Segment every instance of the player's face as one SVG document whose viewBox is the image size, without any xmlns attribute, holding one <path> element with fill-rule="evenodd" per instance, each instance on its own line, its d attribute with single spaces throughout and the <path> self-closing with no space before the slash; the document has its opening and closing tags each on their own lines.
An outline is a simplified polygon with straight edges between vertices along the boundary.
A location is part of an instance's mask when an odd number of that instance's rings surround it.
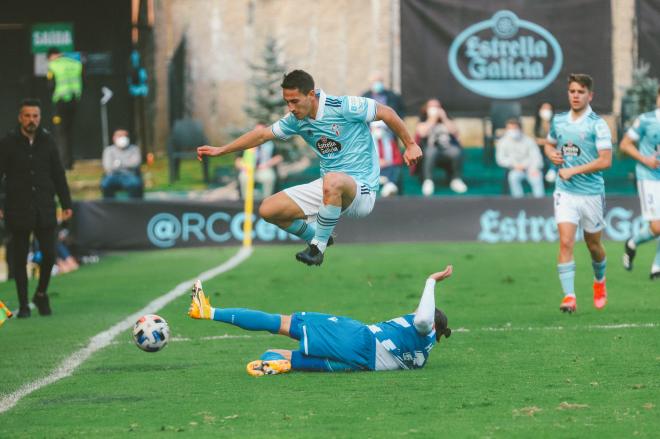
<svg viewBox="0 0 660 439">
<path fill-rule="evenodd" d="M 283 89 L 283 98 L 287 104 L 288 109 L 297 119 L 301 120 L 310 115 L 312 111 L 315 94 L 314 90 L 310 90 L 308 94 L 304 94 L 298 89 Z"/>
<path fill-rule="evenodd" d="M 569 102 L 571 109 L 575 112 L 579 112 L 585 109 L 586 107 L 591 101 L 593 97 L 593 92 L 586 87 L 576 82 L 570 82 L 568 90 L 568 96 Z"/>
<path fill-rule="evenodd" d="M 18 120 L 22 130 L 26 133 L 35 133 L 40 123 L 40 108 L 36 106 L 23 106 L 20 110 Z"/>
</svg>

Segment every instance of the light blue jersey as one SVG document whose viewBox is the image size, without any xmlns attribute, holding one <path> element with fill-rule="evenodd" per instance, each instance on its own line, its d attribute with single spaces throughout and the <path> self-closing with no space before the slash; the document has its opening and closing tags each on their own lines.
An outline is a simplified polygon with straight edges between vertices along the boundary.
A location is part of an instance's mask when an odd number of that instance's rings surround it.
<svg viewBox="0 0 660 439">
<path fill-rule="evenodd" d="M 369 98 L 350 96 L 328 96 L 321 90 L 317 90 L 319 105 L 315 119 L 307 117 L 299 121 L 292 113 L 287 115 L 273 124 L 271 128 L 274 135 L 281 139 L 288 139 L 291 135 L 299 134 L 320 158 L 321 176 L 329 172 L 339 172 L 352 176 L 357 180 L 368 185 L 372 191 L 378 191 L 380 170 L 378 155 L 371 136 L 369 125 L 376 118 L 376 102 Z"/>
<path fill-rule="evenodd" d="M 660 157 L 660 109 L 640 115 L 634 122 L 627 134 L 631 139 L 637 143 L 640 153 L 645 156 L 649 156 L 655 153 Z M 637 180 L 660 180 L 660 168 L 655 169 L 651 169 L 641 163 L 637 163 L 636 168 Z"/>
<path fill-rule="evenodd" d="M 584 114 L 577 120 L 571 120 L 571 111 L 555 115 L 552 120 L 548 136 L 548 140 L 556 145 L 556 147 L 562 154 L 564 161 L 561 167 L 568 168 L 587 164 L 597 159 L 599 150 L 612 149 L 611 133 L 605 121 L 601 118 L 588 107 Z M 599 195 L 604 194 L 604 181 L 601 170 L 593 173 L 575 175 L 567 181 L 557 178 L 555 187 L 559 190 L 580 195 Z"/>
<path fill-rule="evenodd" d="M 435 336 L 437 331 L 432 330 L 428 335 L 420 335 L 414 325 L 414 314 L 407 314 L 407 315 L 383 322 L 369 325 L 369 329 L 373 332 L 376 338 L 382 345 L 388 351 L 393 355 L 401 369 L 411 369 L 420 368 L 424 366 L 431 350 L 434 346 L 436 342 Z"/>
</svg>

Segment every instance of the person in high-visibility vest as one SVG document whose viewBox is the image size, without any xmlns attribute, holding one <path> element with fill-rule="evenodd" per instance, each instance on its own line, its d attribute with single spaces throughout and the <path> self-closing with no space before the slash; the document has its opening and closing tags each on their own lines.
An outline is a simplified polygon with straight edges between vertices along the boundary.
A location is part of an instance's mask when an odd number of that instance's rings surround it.
<svg viewBox="0 0 660 439">
<path fill-rule="evenodd" d="M 82 94 L 82 63 L 77 60 L 64 56 L 58 48 L 49 48 L 48 53 L 48 72 L 47 77 L 53 91 L 52 101 L 55 106 L 55 113 L 53 121 L 58 139 L 58 145 L 62 162 L 66 169 L 73 169 L 73 125 L 78 103 Z"/>
</svg>

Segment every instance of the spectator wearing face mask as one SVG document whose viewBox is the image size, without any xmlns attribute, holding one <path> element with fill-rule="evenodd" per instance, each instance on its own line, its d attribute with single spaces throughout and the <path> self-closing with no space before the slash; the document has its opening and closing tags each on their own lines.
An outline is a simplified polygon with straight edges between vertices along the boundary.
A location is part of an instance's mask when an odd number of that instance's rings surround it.
<svg viewBox="0 0 660 439">
<path fill-rule="evenodd" d="M 369 90 L 365 91 L 362 96 L 368 98 L 372 99 L 381 104 L 391 107 L 398 115 L 401 118 L 405 117 L 405 112 L 401 97 L 391 90 L 385 87 L 382 74 L 378 72 L 374 72 L 370 77 L 370 86 Z"/>
<path fill-rule="evenodd" d="M 542 152 L 550 129 L 551 121 L 554 114 L 554 108 L 552 104 L 548 102 L 544 102 L 539 105 L 535 117 L 534 134 L 537 144 Z M 555 167 L 543 153 L 542 155 L 544 158 L 544 168 L 546 171 L 545 178 L 548 183 L 552 183 L 556 180 L 557 172 Z"/>
<path fill-rule="evenodd" d="M 101 181 L 101 188 L 104 199 L 113 199 L 117 191 L 127 191 L 130 198 L 142 198 L 143 194 L 143 182 L 140 171 L 141 157 L 140 149 L 136 145 L 131 144 L 128 131 L 120 128 L 115 130 L 113 134 L 113 144 L 104 148 L 102 161 L 105 173 Z"/>
<path fill-rule="evenodd" d="M 521 198 L 524 194 L 522 183 L 526 178 L 532 189 L 532 193 L 535 198 L 544 197 L 544 191 L 542 175 L 543 160 L 537 144 L 533 139 L 522 132 L 520 122 L 516 119 L 509 119 L 505 127 L 505 134 L 496 142 L 496 160 L 498 165 L 509 170 L 507 176 L 511 195 L 515 198 Z"/>
</svg>

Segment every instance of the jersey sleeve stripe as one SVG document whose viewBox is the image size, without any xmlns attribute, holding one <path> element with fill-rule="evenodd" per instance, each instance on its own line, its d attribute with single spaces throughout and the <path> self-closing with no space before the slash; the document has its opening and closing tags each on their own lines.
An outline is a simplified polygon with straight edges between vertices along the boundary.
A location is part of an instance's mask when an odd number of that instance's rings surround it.
<svg viewBox="0 0 660 439">
<path fill-rule="evenodd" d="M 629 138 L 636 142 L 639 141 L 640 137 L 638 133 L 631 127 L 631 129 L 630 127 L 626 133 L 626 134 Z"/>
<path fill-rule="evenodd" d="M 375 120 L 377 107 L 375 101 L 371 99 L 367 99 L 368 104 L 367 113 L 367 117 L 366 122 L 371 122 Z"/>
<path fill-rule="evenodd" d="M 271 126 L 271 130 L 275 136 L 283 140 L 285 140 L 289 138 L 290 137 L 286 135 L 281 128 L 279 120 Z"/>
</svg>

